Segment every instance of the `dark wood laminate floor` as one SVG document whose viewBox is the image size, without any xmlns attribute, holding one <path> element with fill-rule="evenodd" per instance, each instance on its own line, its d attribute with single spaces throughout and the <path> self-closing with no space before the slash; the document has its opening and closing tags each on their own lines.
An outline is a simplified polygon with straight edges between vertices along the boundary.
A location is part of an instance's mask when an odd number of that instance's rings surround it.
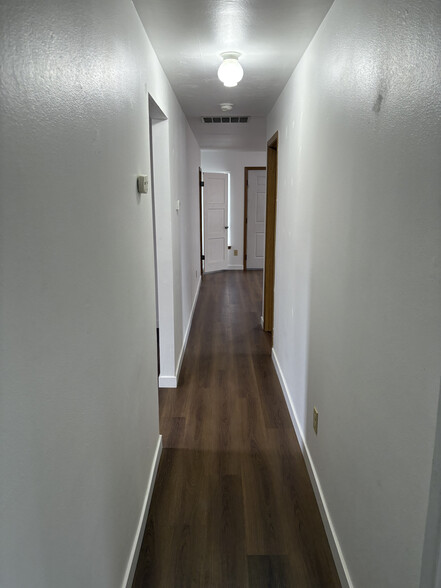
<svg viewBox="0 0 441 588">
<path fill-rule="evenodd" d="M 336 587 L 340 585 L 307 472 L 271 358 L 270 338 L 260 328 L 262 271 L 239 272 L 234 271 L 208 274 L 203 281 L 184 360 L 178 389 L 160 389 L 160 425 L 164 446 L 133 586 L 161 588 L 188 587 L 284 587 L 307 588 Z"/>
</svg>

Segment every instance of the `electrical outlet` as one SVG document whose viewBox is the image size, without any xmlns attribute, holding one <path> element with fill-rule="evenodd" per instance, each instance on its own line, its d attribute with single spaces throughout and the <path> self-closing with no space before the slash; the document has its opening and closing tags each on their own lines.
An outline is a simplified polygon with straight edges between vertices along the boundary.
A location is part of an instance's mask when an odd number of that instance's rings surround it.
<svg viewBox="0 0 441 588">
<path fill-rule="evenodd" d="M 317 435 L 318 431 L 318 411 L 315 406 L 313 410 L 313 428 L 316 435 Z"/>
<path fill-rule="evenodd" d="M 236 249 L 234 249 L 234 256 L 238 256 L 238 250 Z"/>
</svg>

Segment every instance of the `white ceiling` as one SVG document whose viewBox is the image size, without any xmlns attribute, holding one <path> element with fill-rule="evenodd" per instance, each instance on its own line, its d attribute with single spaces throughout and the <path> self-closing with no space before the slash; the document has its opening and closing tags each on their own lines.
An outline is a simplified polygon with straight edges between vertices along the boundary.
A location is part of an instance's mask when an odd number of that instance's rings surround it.
<svg viewBox="0 0 441 588">
<path fill-rule="evenodd" d="M 265 117 L 250 117 L 247 123 L 202 123 L 200 118 L 189 117 L 189 123 L 198 141 L 201 148 L 212 149 L 231 149 L 247 151 L 266 151 L 266 121 Z"/>
<path fill-rule="evenodd" d="M 232 138 L 229 142 L 226 138 L 225 124 L 210 124 L 210 131 L 197 120 L 203 115 L 220 115 L 220 102 L 231 102 L 235 105 L 229 115 L 247 115 L 253 117 L 265 117 L 273 105 L 334 0 L 134 0 L 137 10 L 160 61 L 184 111 L 202 147 L 221 148 L 221 143 L 230 148 L 244 148 L 238 145 L 239 136 L 248 134 L 254 141 L 256 128 L 261 124 L 257 122 L 253 131 L 243 123 L 242 129 L 232 129 Z M 244 78 L 236 88 L 225 88 L 217 78 L 217 70 L 221 62 L 220 52 L 237 51 L 241 53 L 240 61 L 244 69 Z"/>
</svg>

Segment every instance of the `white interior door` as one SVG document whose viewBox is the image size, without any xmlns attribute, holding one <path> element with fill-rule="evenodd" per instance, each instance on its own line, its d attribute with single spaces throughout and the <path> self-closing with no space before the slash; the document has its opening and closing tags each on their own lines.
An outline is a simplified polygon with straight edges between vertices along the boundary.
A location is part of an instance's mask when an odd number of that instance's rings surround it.
<svg viewBox="0 0 441 588">
<path fill-rule="evenodd" d="M 263 269 L 264 265 L 265 239 L 265 222 L 266 200 L 266 170 L 248 170 L 248 188 L 247 193 L 248 197 L 247 204 L 247 269 Z"/>
<path fill-rule="evenodd" d="M 204 173 L 203 203 L 204 209 L 204 240 L 205 272 L 219 271 L 227 268 L 227 258 L 228 244 L 227 240 L 228 230 L 228 175 L 223 173 Z"/>
</svg>

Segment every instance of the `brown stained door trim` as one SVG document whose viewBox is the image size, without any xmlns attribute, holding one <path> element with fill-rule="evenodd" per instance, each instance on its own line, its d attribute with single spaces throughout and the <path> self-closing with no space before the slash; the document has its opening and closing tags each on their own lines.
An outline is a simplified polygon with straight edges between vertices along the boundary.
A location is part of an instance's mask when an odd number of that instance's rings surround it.
<svg viewBox="0 0 441 588">
<path fill-rule="evenodd" d="M 266 214 L 265 245 L 264 295 L 263 326 L 264 330 L 272 333 L 273 329 L 274 309 L 274 291 L 275 269 L 275 247 L 276 225 L 277 193 L 278 140 L 278 132 L 276 132 L 267 143 L 267 191 Z"/>
<path fill-rule="evenodd" d="M 200 166 L 199 169 L 199 204 L 200 236 L 200 275 L 203 280 L 203 262 L 202 257 L 203 253 L 202 234 L 202 193 L 202 171 Z"/>
<path fill-rule="evenodd" d="M 248 170 L 266 170 L 266 167 L 262 166 L 252 167 L 254 166 L 249 166 L 244 168 L 244 226 L 243 231 L 244 235 L 243 254 L 243 268 L 245 272 L 247 269 L 247 225 L 248 195 Z"/>
</svg>

